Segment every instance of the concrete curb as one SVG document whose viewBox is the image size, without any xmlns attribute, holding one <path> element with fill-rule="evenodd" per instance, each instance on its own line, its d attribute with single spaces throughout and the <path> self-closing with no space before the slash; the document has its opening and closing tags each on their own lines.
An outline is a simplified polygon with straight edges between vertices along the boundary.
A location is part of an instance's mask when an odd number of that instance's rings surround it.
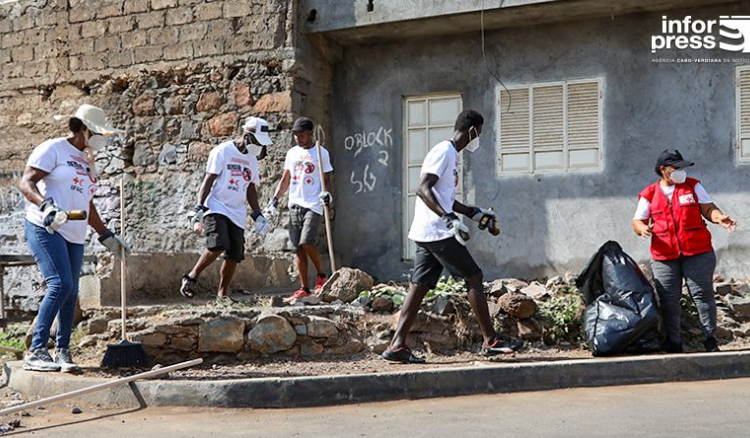
<svg viewBox="0 0 750 438">
<path fill-rule="evenodd" d="M 645 356 L 621 358 L 574 360 L 539 363 L 522 363 L 373 374 L 207 381 L 167 380 L 146 380 L 77 398 L 76 403 L 109 407 L 136 407 L 144 403 L 150 406 L 240 407 L 263 408 L 293 408 L 395 400 L 557 389 L 565 388 L 605 386 L 681 381 L 708 380 L 750 377 L 750 351 L 702 354 Z M 57 373 L 37 373 L 23 370 L 20 362 L 9 362 L 4 365 L 8 386 L 30 397 L 43 398 L 99 383 L 105 379 L 85 378 Z"/>
</svg>

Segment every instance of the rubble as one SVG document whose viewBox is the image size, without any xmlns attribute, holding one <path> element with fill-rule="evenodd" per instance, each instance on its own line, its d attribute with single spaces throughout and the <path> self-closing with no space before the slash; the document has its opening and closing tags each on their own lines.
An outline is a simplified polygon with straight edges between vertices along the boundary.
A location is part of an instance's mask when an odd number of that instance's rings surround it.
<svg viewBox="0 0 750 438">
<path fill-rule="evenodd" d="M 363 271 L 358 269 L 342 267 L 335 272 L 324 285 L 320 294 L 324 301 L 331 302 L 338 300 L 345 302 L 350 302 L 359 296 L 360 292 L 371 289 L 374 285 L 374 281 L 372 277 Z"/>
</svg>

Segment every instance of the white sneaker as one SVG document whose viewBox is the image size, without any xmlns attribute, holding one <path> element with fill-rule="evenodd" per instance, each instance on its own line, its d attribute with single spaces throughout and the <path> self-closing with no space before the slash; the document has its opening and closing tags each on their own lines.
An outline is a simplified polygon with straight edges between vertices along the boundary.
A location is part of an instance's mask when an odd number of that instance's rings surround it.
<svg viewBox="0 0 750 438">
<path fill-rule="evenodd" d="M 23 369 L 27 370 L 44 372 L 53 371 L 61 371 L 61 366 L 53 360 L 46 349 L 37 349 L 30 352 L 25 356 L 23 363 Z"/>
<path fill-rule="evenodd" d="M 62 372 L 73 372 L 80 371 L 80 367 L 73 362 L 71 354 L 69 349 L 56 349 L 55 363 L 59 365 Z"/>
</svg>

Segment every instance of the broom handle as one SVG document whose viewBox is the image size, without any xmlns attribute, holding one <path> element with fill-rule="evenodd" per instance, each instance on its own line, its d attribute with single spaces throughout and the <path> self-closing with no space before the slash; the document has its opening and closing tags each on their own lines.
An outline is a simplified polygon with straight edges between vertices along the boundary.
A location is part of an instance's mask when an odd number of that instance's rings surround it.
<svg viewBox="0 0 750 438">
<path fill-rule="evenodd" d="M 123 246 L 121 249 L 120 261 L 121 277 L 121 313 L 122 335 L 122 340 L 127 342 L 126 331 L 126 269 L 125 250 Z M 124 198 L 125 200 L 124 191 L 124 179 L 120 179 L 120 185 L 121 235 L 124 240 L 125 232 L 125 207 Z"/>
<path fill-rule="evenodd" d="M 331 227 L 328 205 L 323 204 L 327 240 L 331 269 L 331 273 L 336 272 L 336 267 L 334 255 L 334 251 Z M 323 166 L 322 153 L 319 141 L 316 141 L 317 154 L 318 158 L 318 168 L 321 181 L 321 185 L 322 191 L 326 191 L 325 179 Z"/>
</svg>

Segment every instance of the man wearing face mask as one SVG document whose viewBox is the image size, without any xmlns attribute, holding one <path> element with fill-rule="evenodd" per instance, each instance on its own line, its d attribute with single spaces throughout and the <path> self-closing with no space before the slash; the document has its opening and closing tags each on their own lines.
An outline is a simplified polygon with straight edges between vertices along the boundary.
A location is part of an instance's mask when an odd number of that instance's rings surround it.
<svg viewBox="0 0 750 438">
<path fill-rule="evenodd" d="M 68 121 L 70 136 L 48 140 L 36 147 L 29 158 L 18 187 L 26 199 L 25 238 L 47 285 L 47 291 L 41 303 L 29 353 L 24 357 L 23 369 L 38 371 L 74 371 L 78 369 L 70 354 L 69 345 L 72 330 L 88 224 L 100 235 L 99 241 L 117 257 L 130 252 L 128 245 L 119 237 L 105 227 L 92 200 L 96 189 L 97 178 L 93 153 L 107 145 L 103 135 L 112 135 L 124 132 L 107 125 L 102 109 L 89 105 L 82 105 Z M 46 351 L 50 328 L 56 316 L 58 324 L 55 359 Z M 74 220 L 71 211 L 85 212 L 79 216 L 88 220 Z"/>
<path fill-rule="evenodd" d="M 417 246 L 409 292 L 400 314 L 399 322 L 389 348 L 385 350 L 382 356 L 385 360 L 407 363 L 424 363 L 425 359 L 414 355 L 406 344 L 407 334 L 419 310 L 422 301 L 427 292 L 436 286 L 444 268 L 453 276 L 464 279 L 468 290 L 468 298 L 483 335 L 482 355 L 510 354 L 523 346 L 523 342 L 506 339 L 495 332 L 482 286 L 483 274 L 465 246 L 469 238 L 469 229 L 455 214 L 460 213 L 482 224 L 488 231 L 495 228 L 496 217 L 493 210 L 467 206 L 456 200 L 456 188 L 459 182 L 458 153 L 464 149 L 473 152 L 477 150 L 484 120 L 479 112 L 465 109 L 457 118 L 453 137 L 434 146 L 424 159 L 413 221 L 408 236 Z"/>
<path fill-rule="evenodd" d="M 678 150 L 664 150 L 658 158 L 655 170 L 661 179 L 640 192 L 637 210 L 632 222 L 633 231 L 643 238 L 651 238 L 652 269 L 666 335 L 662 348 L 666 352 L 674 353 L 683 351 L 680 330 L 680 300 L 684 278 L 687 283 L 688 289 L 698 311 L 704 337 L 704 346 L 707 351 L 720 351 L 714 334 L 716 327 L 716 308 L 713 286 L 713 277 L 716 261 L 711 241 L 711 235 L 703 219 L 719 225 L 731 232 L 736 228 L 736 221 L 722 212 L 713 202 L 699 180 L 687 177 L 685 168 L 695 164 L 685 160 Z"/>
<path fill-rule="evenodd" d="M 267 233 L 269 226 L 268 222 L 261 212 L 259 207 L 256 186 L 261 184 L 256 156 L 260 154 L 260 150 L 272 144 L 267 121 L 260 118 L 250 116 L 243 126 L 243 138 L 226 141 L 214 148 L 209 155 L 205 177 L 198 193 L 199 202 L 188 215 L 188 221 L 194 231 L 206 235 L 206 248 L 192 270 L 183 276 L 180 292 L 185 298 L 194 298 L 198 276 L 224 252 L 224 258 L 220 271 L 220 279 L 217 295 L 217 303 L 230 304 L 234 301 L 228 296 L 228 289 L 238 264 L 244 259 L 244 231 L 247 213 L 246 202 L 251 206 L 255 232 L 261 234 Z"/>
</svg>

